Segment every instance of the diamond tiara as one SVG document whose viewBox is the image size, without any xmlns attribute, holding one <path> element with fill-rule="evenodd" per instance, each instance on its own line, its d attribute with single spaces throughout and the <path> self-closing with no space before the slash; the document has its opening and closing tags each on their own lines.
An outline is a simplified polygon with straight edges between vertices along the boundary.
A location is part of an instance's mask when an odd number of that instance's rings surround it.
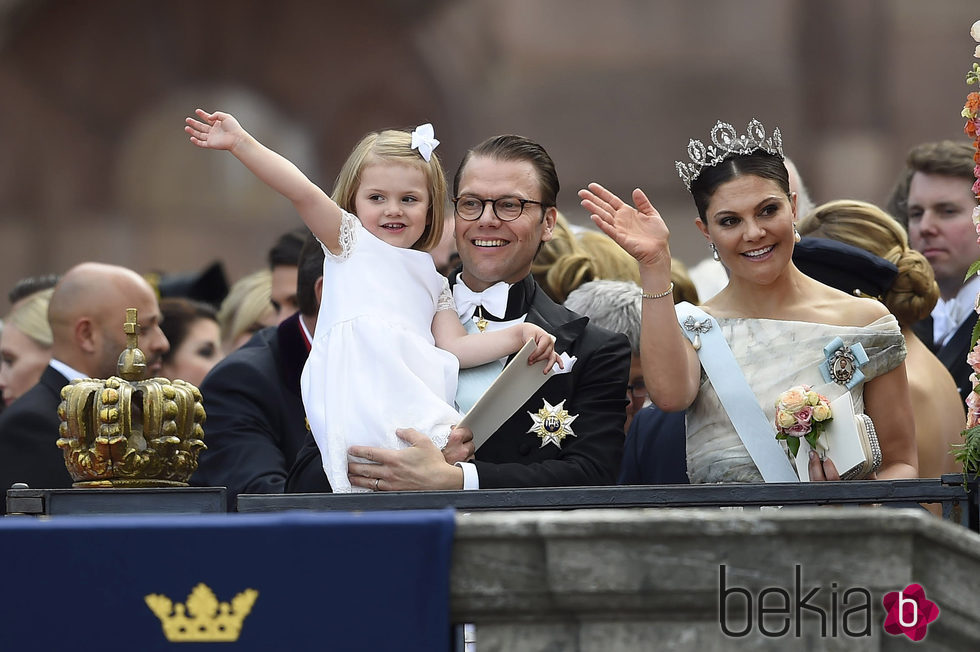
<svg viewBox="0 0 980 652">
<path fill-rule="evenodd" d="M 711 130 L 712 145 L 706 146 L 701 141 L 691 139 L 687 149 L 691 162 L 687 163 L 676 161 L 676 169 L 686 188 L 690 192 L 691 185 L 698 177 L 704 168 L 714 166 L 733 155 L 747 155 L 761 149 L 770 154 L 783 158 L 781 133 L 777 127 L 767 139 L 764 125 L 758 120 L 753 118 L 749 123 L 746 134 L 740 136 L 732 126 L 719 120 Z"/>
</svg>

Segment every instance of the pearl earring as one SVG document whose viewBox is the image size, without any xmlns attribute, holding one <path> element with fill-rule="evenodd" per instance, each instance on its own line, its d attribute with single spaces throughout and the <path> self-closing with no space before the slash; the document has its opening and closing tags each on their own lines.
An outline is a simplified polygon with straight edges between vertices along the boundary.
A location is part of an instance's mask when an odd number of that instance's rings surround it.
<svg viewBox="0 0 980 652">
<path fill-rule="evenodd" d="M 716 247 L 713 242 L 709 242 L 708 246 L 712 253 L 713 260 L 720 262 L 720 257 Z"/>
<path fill-rule="evenodd" d="M 799 243 L 801 241 L 802 237 L 794 224 L 793 231 L 794 229 L 794 238 L 795 242 Z"/>
</svg>

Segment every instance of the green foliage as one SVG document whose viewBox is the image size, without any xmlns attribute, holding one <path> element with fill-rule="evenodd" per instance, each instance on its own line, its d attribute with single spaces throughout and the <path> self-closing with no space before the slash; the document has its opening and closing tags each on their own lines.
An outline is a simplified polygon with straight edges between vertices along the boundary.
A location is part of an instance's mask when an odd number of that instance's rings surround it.
<svg viewBox="0 0 980 652">
<path fill-rule="evenodd" d="M 969 85 L 976 84 L 980 83 L 980 64 L 973 63 L 972 69 L 967 73 L 966 79 L 966 83 Z"/>
<path fill-rule="evenodd" d="M 980 424 L 971 428 L 962 431 L 961 435 L 964 441 L 962 444 L 954 444 L 951 452 L 954 458 L 961 466 L 963 470 L 964 480 L 965 484 L 971 473 L 975 478 L 980 476 Z"/>
<path fill-rule="evenodd" d="M 971 279 L 980 269 L 980 259 L 972 263 L 969 268 L 965 276 L 964 281 L 965 282 Z"/>
<path fill-rule="evenodd" d="M 978 320 L 974 327 L 971 337 L 970 351 L 972 351 L 976 346 L 978 339 L 980 339 L 980 320 Z"/>
</svg>

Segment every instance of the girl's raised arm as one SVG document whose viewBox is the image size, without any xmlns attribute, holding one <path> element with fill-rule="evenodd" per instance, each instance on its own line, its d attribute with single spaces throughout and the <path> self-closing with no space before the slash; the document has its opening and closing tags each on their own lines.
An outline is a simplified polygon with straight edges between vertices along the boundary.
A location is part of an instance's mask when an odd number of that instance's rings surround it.
<svg viewBox="0 0 980 652">
<path fill-rule="evenodd" d="M 204 149 L 226 150 L 232 153 L 258 178 L 291 201 L 305 223 L 321 242 L 334 254 L 342 253 L 339 241 L 341 217 L 340 207 L 321 189 L 312 182 L 290 161 L 266 147 L 245 131 L 232 115 L 218 111 L 210 113 L 198 108 L 195 112 L 199 119 L 187 117 L 185 129 L 193 144 Z"/>
</svg>

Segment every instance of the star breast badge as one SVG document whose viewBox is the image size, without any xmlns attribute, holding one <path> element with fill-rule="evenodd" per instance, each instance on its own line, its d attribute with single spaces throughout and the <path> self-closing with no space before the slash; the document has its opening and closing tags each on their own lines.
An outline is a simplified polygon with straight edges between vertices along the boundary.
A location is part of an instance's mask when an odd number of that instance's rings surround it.
<svg viewBox="0 0 980 652">
<path fill-rule="evenodd" d="M 564 408 L 564 400 L 554 406 L 543 400 L 544 406 L 536 414 L 528 412 L 533 422 L 532 426 L 527 432 L 534 433 L 542 439 L 541 448 L 550 443 L 560 448 L 563 440 L 566 436 L 576 436 L 571 427 L 572 423 L 579 415 L 571 415 Z"/>
</svg>

